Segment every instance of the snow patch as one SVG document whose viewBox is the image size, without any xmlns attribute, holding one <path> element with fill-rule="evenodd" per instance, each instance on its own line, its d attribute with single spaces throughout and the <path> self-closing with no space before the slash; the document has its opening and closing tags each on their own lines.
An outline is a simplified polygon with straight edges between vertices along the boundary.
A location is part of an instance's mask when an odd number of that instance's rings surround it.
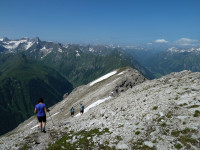
<svg viewBox="0 0 200 150">
<path fill-rule="evenodd" d="M 62 53 L 63 52 L 61 48 L 60 49 L 59 47 L 58 52 Z"/>
<path fill-rule="evenodd" d="M 76 50 L 76 57 L 80 56 L 79 52 L 80 51 Z"/>
<path fill-rule="evenodd" d="M 11 41 L 3 43 L 7 45 L 4 45 L 5 48 L 10 49 L 14 49 L 18 47 L 19 45 L 19 44 L 27 42 L 27 40 L 20 40 L 18 41 Z"/>
<path fill-rule="evenodd" d="M 121 75 L 125 73 L 126 72 L 128 71 L 124 71 L 119 73 L 116 75 Z"/>
<path fill-rule="evenodd" d="M 39 125 L 35 125 L 35 126 L 30 129 L 32 130 L 36 128 L 40 126 Z"/>
<path fill-rule="evenodd" d="M 109 97 L 107 97 L 103 99 L 98 100 L 90 105 L 86 108 L 85 107 L 84 112 L 85 114 L 88 110 L 89 112 L 89 108 L 90 109 L 97 106 L 102 103 L 112 98 L 110 95 Z M 80 113 L 78 113 L 75 117 L 81 116 L 80 115 Z"/>
<path fill-rule="evenodd" d="M 40 58 L 42 59 L 48 55 L 48 54 L 52 52 L 53 48 L 51 48 L 47 49 L 45 46 L 39 50 L 41 51 L 45 54 Z"/>
<path fill-rule="evenodd" d="M 40 51 L 46 50 L 46 46 L 45 46 L 39 50 L 42 50 Z"/>
<path fill-rule="evenodd" d="M 50 117 L 52 117 L 58 114 L 59 112 L 54 113 L 56 114 L 50 115 L 51 116 L 46 119 L 50 119 Z"/>
<path fill-rule="evenodd" d="M 89 48 L 90 53 L 91 52 L 94 52 L 94 49 L 93 48 Z"/>
<path fill-rule="evenodd" d="M 32 121 L 25 126 L 28 126 L 34 121 Z"/>
<path fill-rule="evenodd" d="M 65 45 L 62 47 L 67 48 L 69 47 L 69 45 Z"/>
<path fill-rule="evenodd" d="M 58 114 L 60 112 L 57 112 L 50 117 L 52 117 Z"/>
<path fill-rule="evenodd" d="M 96 80 L 94 80 L 94 81 L 90 83 L 90 87 L 91 86 L 103 80 L 108 78 L 113 75 L 117 73 L 117 71 L 112 71 L 114 72 L 111 72 L 101 77 Z"/>
<path fill-rule="evenodd" d="M 25 47 L 26 51 L 27 50 L 35 43 L 33 42 L 28 42 L 26 46 Z"/>
<path fill-rule="evenodd" d="M 3 41 L 3 38 L 0 38 L 0 41 Z"/>
</svg>

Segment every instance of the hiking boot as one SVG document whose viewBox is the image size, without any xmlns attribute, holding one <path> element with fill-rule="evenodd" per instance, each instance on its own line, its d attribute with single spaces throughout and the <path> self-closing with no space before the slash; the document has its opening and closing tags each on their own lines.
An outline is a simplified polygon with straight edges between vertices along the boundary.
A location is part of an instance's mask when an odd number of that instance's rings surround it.
<svg viewBox="0 0 200 150">
<path fill-rule="evenodd" d="M 46 131 L 44 130 L 41 132 L 46 133 Z"/>
</svg>

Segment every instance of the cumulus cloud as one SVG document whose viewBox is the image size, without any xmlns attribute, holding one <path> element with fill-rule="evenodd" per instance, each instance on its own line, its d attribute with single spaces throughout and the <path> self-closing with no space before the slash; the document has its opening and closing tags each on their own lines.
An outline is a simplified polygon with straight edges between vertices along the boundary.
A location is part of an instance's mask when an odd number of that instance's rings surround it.
<svg viewBox="0 0 200 150">
<path fill-rule="evenodd" d="M 168 41 L 164 39 L 159 39 L 155 40 L 155 43 L 168 43 Z"/>
<path fill-rule="evenodd" d="M 186 38 L 182 38 L 174 42 L 177 43 L 175 44 L 186 46 L 197 44 L 198 40 Z"/>
</svg>

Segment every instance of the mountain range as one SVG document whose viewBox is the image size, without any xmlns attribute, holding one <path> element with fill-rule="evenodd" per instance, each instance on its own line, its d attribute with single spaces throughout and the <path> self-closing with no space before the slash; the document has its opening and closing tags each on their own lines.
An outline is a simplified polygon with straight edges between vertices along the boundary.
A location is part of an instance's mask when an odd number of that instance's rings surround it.
<svg viewBox="0 0 200 150">
<path fill-rule="evenodd" d="M 107 46 L 101 45 L 88 45 L 84 46 L 76 44 L 70 44 L 64 45 L 60 43 L 42 41 L 37 37 L 33 39 L 25 38 L 14 40 L 9 40 L 8 38 L 4 38 L 0 40 L 0 50 L 1 54 L 13 53 L 14 54 L 18 53 L 22 53 L 28 56 L 45 64 L 49 65 L 57 70 L 61 73 L 68 77 L 68 80 L 72 82 L 74 86 L 80 85 L 88 83 L 88 81 L 85 81 L 83 75 L 78 77 L 83 79 L 77 81 L 76 77 L 77 75 L 76 69 L 78 73 L 82 72 L 88 75 L 92 70 L 93 74 L 95 69 L 98 74 L 102 75 L 120 66 L 121 67 L 129 65 L 136 68 L 146 76 L 150 78 L 154 78 L 152 74 L 146 68 L 142 66 L 129 54 L 114 47 Z M 106 65 L 110 65 L 108 70 L 102 70 Z M 98 76 L 93 76 L 89 81 L 94 80 Z M 84 70 L 79 69 L 84 67 Z M 110 63 L 114 61 L 116 63 Z"/>
<path fill-rule="evenodd" d="M 70 93 L 73 89 L 86 84 L 107 73 L 115 69 L 128 66 L 136 69 L 142 73 L 146 78 L 151 79 L 161 77 L 172 72 L 178 72 L 184 70 L 190 70 L 196 72 L 200 71 L 200 61 L 199 56 L 200 49 L 198 46 L 194 47 L 159 46 L 155 47 L 147 47 L 143 46 L 133 47 L 119 47 L 100 45 L 88 45 L 68 44 L 64 45 L 57 42 L 42 41 L 37 37 L 33 39 L 25 38 L 15 40 L 11 40 L 7 38 L 0 39 L 0 107 L 1 115 L 0 134 L 4 134 L 18 125 L 22 121 L 33 115 L 33 109 L 39 97 L 43 97 L 47 103 L 48 107 L 60 101 L 65 93 Z M 8 126 L 6 122 L 7 117 L 13 117 L 14 119 L 10 121 Z"/>
<path fill-rule="evenodd" d="M 170 46 L 160 47 L 140 47 L 128 48 L 123 48 L 123 50 L 130 54 L 143 66 L 153 73 L 153 76 L 156 78 L 161 77 L 168 74 L 172 72 L 177 72 L 185 70 L 190 70 L 194 72 L 199 72 L 200 70 L 200 46 L 180 46 L 182 47 L 176 46 L 172 46 L 168 45 Z"/>
<path fill-rule="evenodd" d="M 65 93 L 69 93 L 78 86 L 86 84 L 95 79 L 117 68 L 129 66 L 139 69 L 145 75 L 151 78 L 152 76 L 150 72 L 139 64 L 131 55 L 117 49 L 99 45 L 100 46 L 93 46 L 89 45 L 85 46 L 74 44 L 63 45 L 59 43 L 43 41 L 36 37 L 35 39 L 24 38 L 16 40 L 11 40 L 7 38 L 0 39 L 0 109 L 1 113 L 0 134 L 4 134 L 18 125 L 18 124 L 32 115 L 34 107 L 39 97 L 43 97 L 49 107 L 60 101 Z M 9 126 L 7 119 L 8 117 L 13 119 L 9 120 Z"/>
</svg>

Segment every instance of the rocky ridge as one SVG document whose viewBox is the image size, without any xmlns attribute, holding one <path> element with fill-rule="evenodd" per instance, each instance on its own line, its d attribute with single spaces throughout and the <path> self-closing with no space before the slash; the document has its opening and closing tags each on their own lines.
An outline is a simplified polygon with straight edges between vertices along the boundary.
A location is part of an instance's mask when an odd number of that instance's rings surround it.
<svg viewBox="0 0 200 150">
<path fill-rule="evenodd" d="M 90 84 L 79 87 L 72 92 L 69 96 L 59 103 L 50 108 L 51 117 L 47 116 L 48 120 L 47 125 L 47 133 L 39 133 L 37 126 L 37 121 L 34 116 L 20 125 L 16 129 L 0 138 L 0 149 L 17 149 L 21 148 L 32 149 L 45 149 L 49 147 L 49 149 L 156 149 L 160 150 L 177 149 L 200 149 L 200 135 L 199 131 L 200 125 L 200 113 L 199 109 L 200 105 L 200 73 L 194 73 L 187 71 L 183 71 L 179 73 L 173 73 L 158 79 L 148 81 L 138 72 L 129 68 L 117 70 L 114 74 L 92 85 Z M 91 108 L 81 116 L 70 117 L 69 110 L 73 105 L 77 113 L 81 102 L 85 105 L 86 109 L 99 100 L 104 102 Z"/>
</svg>

